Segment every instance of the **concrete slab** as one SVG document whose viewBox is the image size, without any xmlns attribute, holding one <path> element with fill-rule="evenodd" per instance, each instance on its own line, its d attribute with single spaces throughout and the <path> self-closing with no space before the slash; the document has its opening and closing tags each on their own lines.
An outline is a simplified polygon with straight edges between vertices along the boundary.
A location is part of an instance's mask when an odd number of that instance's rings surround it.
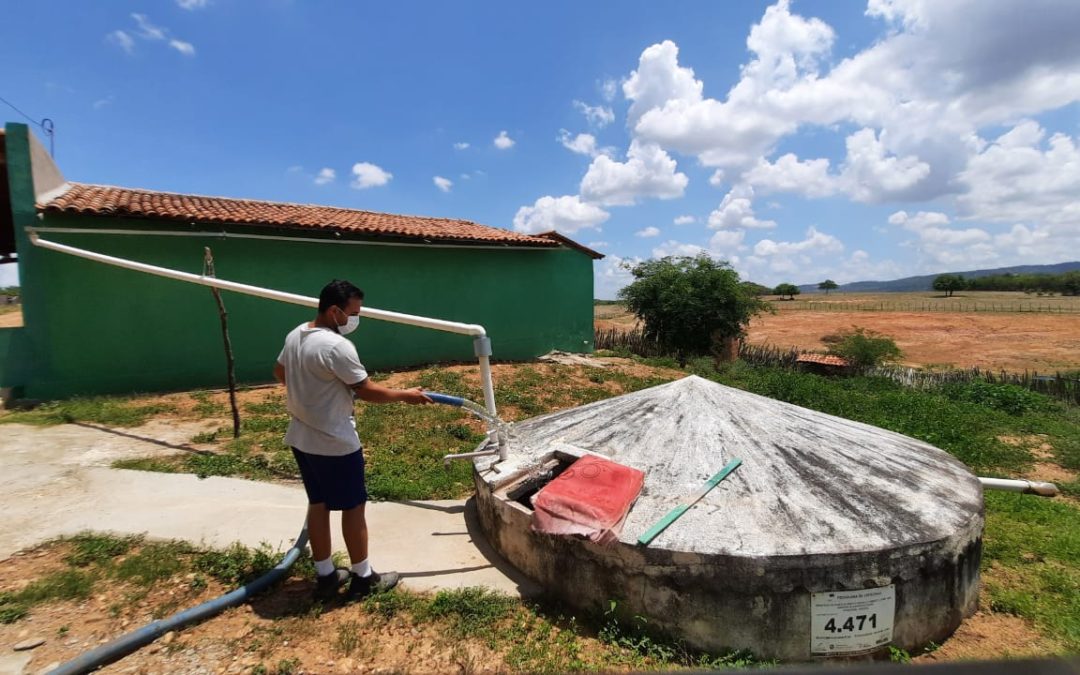
<svg viewBox="0 0 1080 675">
<path fill-rule="evenodd" d="M 22 675 L 33 657 L 31 653 L 14 653 L 0 655 L 0 675 Z"/>
<path fill-rule="evenodd" d="M 0 425 L 0 509 L 6 515 L 0 522 L 0 560 L 45 540 L 89 530 L 145 535 L 157 539 L 178 539 L 220 548 L 236 541 L 252 547 L 264 542 L 284 550 L 292 544 L 303 522 L 307 502 L 301 486 L 216 477 L 201 479 L 191 475 L 108 469 L 114 460 L 191 450 L 185 440 L 218 425 L 211 422 L 183 423 L 152 422 L 139 428 L 116 430 L 90 425 L 64 425 L 41 427 L 13 424 Z M 373 565 L 379 570 L 401 571 L 404 584 L 417 591 L 480 585 L 511 594 L 531 595 L 539 589 L 500 558 L 487 544 L 479 528 L 471 502 L 452 500 L 428 502 L 374 503 L 367 507 Z M 344 550 L 343 542 L 336 536 L 335 549 Z"/>
</svg>

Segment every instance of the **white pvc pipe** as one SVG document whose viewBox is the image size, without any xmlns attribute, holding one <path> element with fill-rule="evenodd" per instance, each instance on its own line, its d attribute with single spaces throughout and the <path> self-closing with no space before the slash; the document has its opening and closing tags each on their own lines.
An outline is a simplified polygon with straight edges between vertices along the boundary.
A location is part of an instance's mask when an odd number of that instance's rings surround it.
<svg viewBox="0 0 1080 675">
<path fill-rule="evenodd" d="M 263 288 L 246 284 L 174 270 L 89 251 L 75 247 L 41 239 L 32 228 L 27 231 L 32 243 L 40 247 L 124 268 L 197 284 L 314 308 L 319 307 L 317 298 Z M 467 324 L 365 307 L 360 310 L 362 316 L 385 321 L 422 327 L 466 335 L 483 336 L 487 333 L 481 325 Z"/>
<path fill-rule="evenodd" d="M 1055 484 L 1047 482 L 1033 481 L 1018 479 L 1006 479 L 979 477 L 979 480 L 983 487 L 987 489 L 1032 494 L 1040 496 L 1051 497 L 1058 495 L 1059 490 Z"/>
<path fill-rule="evenodd" d="M 32 227 L 26 230 L 32 243 L 39 247 L 114 266 L 172 279 L 235 292 L 314 308 L 318 308 L 318 299 L 311 297 L 175 270 L 94 252 L 42 239 Z M 371 308 L 363 307 L 360 315 L 373 319 L 472 336 L 476 338 L 486 338 L 486 331 L 483 326 L 449 321 Z M 477 349 L 486 409 L 494 416 L 496 411 L 492 378 L 489 359 L 490 343 L 485 344 L 487 354 L 483 354 Z"/>
</svg>

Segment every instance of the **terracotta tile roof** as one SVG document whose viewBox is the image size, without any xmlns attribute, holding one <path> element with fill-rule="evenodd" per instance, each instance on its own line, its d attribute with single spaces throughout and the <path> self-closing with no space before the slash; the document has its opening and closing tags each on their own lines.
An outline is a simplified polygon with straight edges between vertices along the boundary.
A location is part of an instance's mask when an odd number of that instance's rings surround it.
<svg viewBox="0 0 1080 675">
<path fill-rule="evenodd" d="M 180 194 L 69 182 L 70 188 L 37 208 L 44 212 L 175 220 L 198 223 L 251 225 L 279 229 L 301 229 L 435 241 L 545 247 L 558 247 L 562 241 L 544 237 L 527 235 L 462 220 L 390 214 L 335 207 Z"/>
<path fill-rule="evenodd" d="M 798 356 L 796 360 L 800 363 L 811 363 L 832 366 L 846 367 L 850 365 L 847 360 L 839 356 L 808 353 L 803 353 Z"/>
</svg>

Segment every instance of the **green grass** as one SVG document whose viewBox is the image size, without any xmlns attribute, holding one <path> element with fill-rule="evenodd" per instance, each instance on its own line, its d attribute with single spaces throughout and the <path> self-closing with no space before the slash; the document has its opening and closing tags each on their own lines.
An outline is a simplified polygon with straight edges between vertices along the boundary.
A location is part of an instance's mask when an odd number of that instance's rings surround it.
<svg viewBox="0 0 1080 675">
<path fill-rule="evenodd" d="M 135 405 L 129 399 L 108 397 L 85 397 L 44 403 L 30 410 L 11 412 L 0 417 L 0 423 L 18 423 L 40 425 L 49 425 L 82 422 L 118 427 L 132 427 L 141 425 L 156 415 L 175 412 L 175 406 L 165 404 Z"/>
<path fill-rule="evenodd" d="M 693 360 L 685 371 L 758 394 L 905 434 L 928 442 L 956 456 L 980 475 L 1016 476 L 1030 469 L 1034 460 L 1028 447 L 1004 444 L 999 437 L 1032 439 L 1052 445 L 1054 463 L 1080 471 L 1080 410 L 1028 391 L 1001 385 L 951 385 L 932 391 L 916 391 L 881 378 L 851 377 L 840 379 L 736 363 L 716 370 L 711 359 Z M 984 559 L 988 594 L 995 610 L 1021 615 L 1073 654 L 1080 650 L 1080 510 L 1072 503 L 988 492 Z M 444 469 L 442 455 L 470 450 L 483 438 L 461 410 L 447 406 L 360 405 L 357 412 L 358 430 L 367 447 L 369 492 L 374 499 L 404 500 L 460 497 L 472 491 L 469 463 L 459 461 Z M 553 642 L 570 651 L 556 619 L 542 619 L 535 609 L 526 620 L 515 609 L 499 620 L 476 619 L 500 604 L 487 596 L 446 596 L 431 610 L 431 599 L 395 594 L 364 604 L 373 615 L 389 620 L 398 615 L 445 623 L 447 629 L 483 639 L 484 621 L 525 631 L 507 653 L 508 664 L 525 669 L 572 669 L 581 666 L 570 652 L 558 659 L 533 636 L 546 632 Z M 244 431 L 239 439 L 218 440 L 215 453 L 126 461 L 116 466 L 265 479 L 296 478 L 295 461 L 281 439 L 289 419 L 282 399 L 244 406 Z M 497 392 L 500 408 L 518 419 L 663 383 L 672 377 L 670 370 L 635 376 L 615 369 L 522 365 L 499 379 Z M 608 642 L 643 663 L 675 658 L 680 664 L 703 658 L 738 663 L 741 655 L 696 656 L 652 646 L 649 628 L 624 617 Z M 481 393 L 457 371 L 433 367 L 417 374 L 409 384 L 479 400 Z M 231 559 L 203 562 L 201 574 L 237 581 L 269 561 L 242 560 L 238 550 Z M 72 554 L 91 566 L 116 557 L 105 544 L 90 539 Z M 13 617 L 25 607 L 8 597 L 0 605 L 0 617 Z M 669 359 L 636 359 L 640 364 L 669 370 L 677 365 Z M 1060 485 L 1065 494 L 1080 498 L 1080 480 Z M 121 399 L 109 409 L 129 405 Z"/>
<path fill-rule="evenodd" d="M 188 585 L 189 591 L 198 592 L 206 587 L 207 578 L 212 578 L 231 588 L 247 583 L 273 568 L 282 555 L 266 544 L 254 549 L 237 544 L 222 550 L 198 549 L 186 543 L 173 541 L 147 542 L 141 537 L 85 532 L 58 542 L 68 544 L 69 551 L 62 558 L 65 568 L 52 572 L 34 581 L 19 591 L 0 593 L 0 623 L 14 623 L 29 614 L 35 606 L 55 601 L 87 599 L 103 584 L 122 584 L 131 589 L 128 595 L 129 600 L 143 598 L 153 585 L 188 572 L 196 573 Z M 314 567 L 309 555 L 304 554 L 292 568 L 292 576 L 310 580 L 314 578 Z M 166 608 L 159 608 L 154 614 L 161 616 L 178 608 L 179 598 Z"/>
<path fill-rule="evenodd" d="M 987 517 L 984 546 L 984 571 L 988 569 L 987 586 L 992 609 L 1029 618 L 1042 630 L 1062 642 L 1070 653 L 1080 652 L 1080 524 L 1080 509 L 1063 502 L 1007 493 L 988 493 L 986 497 Z"/>
</svg>

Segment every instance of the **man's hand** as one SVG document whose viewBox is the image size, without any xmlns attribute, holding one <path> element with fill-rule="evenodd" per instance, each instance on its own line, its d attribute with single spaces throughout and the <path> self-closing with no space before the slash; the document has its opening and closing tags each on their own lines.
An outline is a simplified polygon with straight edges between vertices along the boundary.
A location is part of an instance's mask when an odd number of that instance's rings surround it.
<svg viewBox="0 0 1080 675">
<path fill-rule="evenodd" d="M 358 398 L 365 401 L 375 403 L 385 403 L 400 402 L 417 405 L 434 403 L 425 395 L 420 387 L 405 389 L 393 389 L 374 383 L 369 378 L 351 387 Z"/>
<path fill-rule="evenodd" d="M 283 365 L 279 362 L 275 362 L 273 372 L 275 379 L 283 385 L 287 384 L 286 383 L 285 376 L 285 369 Z"/>
<path fill-rule="evenodd" d="M 402 396 L 400 400 L 405 403 L 417 405 L 424 405 L 434 403 L 423 391 L 421 387 L 416 387 L 414 388 L 399 390 Z"/>
</svg>

